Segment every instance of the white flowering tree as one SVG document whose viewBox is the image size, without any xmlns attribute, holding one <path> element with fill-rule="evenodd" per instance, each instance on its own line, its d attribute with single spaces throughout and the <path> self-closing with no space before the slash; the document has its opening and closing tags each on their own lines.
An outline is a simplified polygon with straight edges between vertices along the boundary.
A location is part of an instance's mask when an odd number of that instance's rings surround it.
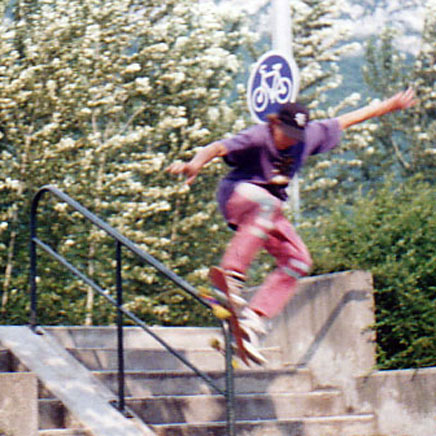
<svg viewBox="0 0 436 436">
<path fill-rule="evenodd" d="M 338 93 L 343 79 L 339 71 L 339 63 L 342 57 L 356 49 L 355 44 L 349 42 L 350 30 L 351 23 L 340 19 L 342 15 L 350 6 L 347 0 L 302 0 L 295 2 L 291 2 L 293 23 L 292 27 L 294 46 L 293 50 L 295 58 L 300 70 L 301 79 L 299 99 L 311 109 L 311 118 L 316 119 L 334 117 L 344 110 L 349 110 L 359 103 L 361 97 L 357 94 L 346 96 L 337 104 L 329 103 L 333 92 Z M 341 146 L 335 153 L 330 153 L 311 158 L 303 170 L 300 179 L 300 186 L 303 211 L 307 214 L 315 209 L 319 212 L 324 207 L 328 207 L 328 193 L 334 192 L 342 182 L 343 176 L 353 169 L 357 162 L 348 158 L 350 149 L 364 149 L 371 138 L 361 135 L 362 131 L 358 127 L 342 141 Z M 348 136 L 352 139 L 347 141 Z"/>
<path fill-rule="evenodd" d="M 122 0 L 105 1 L 103 9 L 97 0 L 55 0 L 17 1 L 11 20 L 4 20 L 0 40 L 0 77 L 1 173 L 0 192 L 3 200 L 0 219 L 1 267 L 6 273 L 2 281 L 3 311 L 7 312 L 9 307 L 23 307 L 27 261 L 27 217 L 30 199 L 37 188 L 45 184 L 54 184 L 107 220 L 124 234 L 175 271 L 197 282 L 205 279 L 204 272 L 216 256 L 220 240 L 215 233 L 223 230 L 217 223 L 211 179 L 221 170 L 219 165 L 212 166 L 190 192 L 180 181 L 169 178 L 162 170 L 172 159 L 189 157 L 195 149 L 232 130 L 241 116 L 227 101 L 242 63 L 235 53 L 239 47 L 250 43 L 251 37 L 239 15 L 230 10 L 220 10 L 211 2 L 198 4 L 185 0 L 147 1 L 136 4 Z M 57 205 L 54 213 L 46 215 L 52 227 L 45 232 L 59 251 L 77 262 L 104 287 L 113 282 L 113 271 L 107 267 L 113 257 L 113 247 L 100 232 L 74 218 L 64 205 Z M 174 296 L 171 286 L 158 278 L 155 271 L 127 261 L 124 272 L 131 306 L 154 322 L 190 322 L 192 317 L 184 297 Z M 91 290 L 85 301 L 75 280 L 66 279 L 59 290 L 59 275 L 50 279 L 47 270 L 58 271 L 48 260 L 42 260 L 40 285 L 43 315 L 49 320 L 55 317 L 75 322 L 85 313 L 90 324 L 95 304 Z M 179 303 L 173 313 L 166 303 L 172 298 Z M 56 224 L 59 217 L 68 227 Z M 69 304 L 75 299 L 79 302 L 74 307 Z M 98 314 L 106 311 L 102 305 Z"/>
<path fill-rule="evenodd" d="M 209 165 L 190 190 L 162 170 L 173 159 L 188 159 L 197 148 L 245 126 L 241 113 L 246 111 L 238 75 L 244 67 L 237 53 L 241 47 L 249 48 L 253 40 L 248 27 L 234 8 L 219 8 L 211 1 L 194 2 L 186 0 L 145 1 L 138 5 L 124 0 L 107 0 L 103 9 L 97 0 L 17 0 L 10 20 L 3 20 L 0 42 L 0 149 L 1 153 L 0 266 L 5 273 L 1 281 L 5 322 L 22 322 L 26 307 L 27 271 L 27 228 L 29 201 L 37 188 L 48 183 L 54 184 L 88 207 L 169 267 L 195 284 L 205 282 L 208 267 L 217 261 L 229 236 L 215 205 L 214 194 L 218 176 L 224 169 L 219 161 Z M 293 4 L 294 53 L 301 72 L 301 97 L 311 107 L 315 118 L 334 115 L 346 106 L 357 102 L 358 96 L 347 98 L 339 106 L 324 110 L 327 92 L 340 84 L 337 63 L 342 53 L 353 48 L 342 44 L 348 30 L 335 20 L 346 3 L 332 1 L 302 0 Z M 107 265 L 113 263 L 114 247 L 100 232 L 86 225 L 61 203 L 40 220 L 51 223 L 49 229 L 42 229 L 61 253 L 76 262 L 102 285 L 113 289 L 113 272 Z M 127 257 L 124 272 L 128 305 L 149 322 L 193 323 L 200 312 L 192 309 L 192 303 L 149 268 Z M 112 318 L 109 308 L 94 297 L 93 293 L 63 273 L 49 260 L 42 258 L 40 269 L 41 308 L 46 319 L 70 322 L 98 322 Z M 304 174 L 303 185 L 304 195 L 315 197 L 339 184 L 340 177 L 330 178 L 331 163 L 347 170 L 357 163 L 339 155 L 314 161 Z M 343 150 L 364 149 L 373 136 L 366 133 Z"/>
<path fill-rule="evenodd" d="M 305 186 L 308 195 L 324 192 L 325 198 L 329 198 L 328 194 L 352 198 L 359 187 L 367 188 L 382 180 L 386 175 L 394 174 L 398 177 L 408 177 L 420 172 L 424 173 L 428 179 L 434 180 L 435 160 L 435 127 L 434 120 L 436 103 L 435 98 L 435 25 L 435 0 L 427 0 L 426 5 L 425 23 L 416 55 L 407 55 L 398 48 L 396 41 L 403 36 L 398 29 L 387 28 L 369 40 L 366 49 L 366 62 L 363 69 L 363 74 L 369 91 L 378 98 L 383 99 L 409 86 L 414 86 L 420 103 L 407 111 L 392 114 L 354 126 L 346 132 L 340 148 L 329 154 L 327 160 L 320 156 L 306 175 L 311 184 Z M 371 101 L 363 101 L 356 95 L 350 97 L 355 103 L 366 104 Z M 332 110 L 330 114 L 335 114 L 337 110 Z M 320 191 L 314 188 L 324 188 Z"/>
<path fill-rule="evenodd" d="M 368 43 L 366 53 L 367 62 L 364 69 L 364 77 L 369 86 L 379 97 L 383 98 L 409 86 L 415 87 L 419 103 L 408 111 L 384 117 L 371 124 L 371 134 L 374 139 L 373 146 L 369 148 L 366 158 L 362 159 L 361 172 L 368 181 L 376 180 L 385 174 L 393 173 L 402 178 L 422 173 L 430 180 L 434 180 L 436 165 L 436 152 L 435 148 L 436 134 L 435 114 L 436 108 L 436 71 L 434 66 L 436 58 L 435 5 L 434 0 L 426 1 L 427 12 L 419 46 L 416 55 L 409 58 L 395 46 L 396 39 L 400 36 L 396 30 L 388 28 Z"/>
</svg>

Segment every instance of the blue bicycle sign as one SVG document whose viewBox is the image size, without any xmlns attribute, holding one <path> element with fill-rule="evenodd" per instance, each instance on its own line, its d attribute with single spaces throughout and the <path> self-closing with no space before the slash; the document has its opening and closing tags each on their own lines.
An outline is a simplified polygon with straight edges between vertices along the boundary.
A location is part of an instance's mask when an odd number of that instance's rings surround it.
<svg viewBox="0 0 436 436">
<path fill-rule="evenodd" d="M 250 112 L 256 122 L 266 122 L 268 114 L 275 112 L 280 104 L 295 100 L 298 90 L 298 70 L 295 64 L 291 62 L 282 55 L 274 52 L 267 52 L 258 61 L 252 71 L 248 84 L 247 101 Z"/>
</svg>

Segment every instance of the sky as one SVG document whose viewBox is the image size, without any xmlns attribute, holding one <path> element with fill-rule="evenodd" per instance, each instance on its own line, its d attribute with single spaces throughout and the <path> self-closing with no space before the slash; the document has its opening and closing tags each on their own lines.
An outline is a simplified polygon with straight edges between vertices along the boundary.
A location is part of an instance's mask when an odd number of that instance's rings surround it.
<svg viewBox="0 0 436 436">
<path fill-rule="evenodd" d="M 424 0 L 407 1 L 403 0 L 372 1 L 368 0 L 364 1 L 359 1 L 351 0 L 352 6 L 348 12 L 347 19 L 352 21 L 352 38 L 363 41 L 372 35 L 378 34 L 383 28 L 389 25 L 395 28 L 399 31 L 399 36 L 396 41 L 398 47 L 402 50 L 408 53 L 415 54 L 419 47 L 420 43 L 420 35 L 422 31 L 424 22 Z"/>
<path fill-rule="evenodd" d="M 372 35 L 379 33 L 386 25 L 391 25 L 398 29 L 400 34 L 397 40 L 397 46 L 407 53 L 415 53 L 419 46 L 420 42 L 419 36 L 423 27 L 424 15 L 424 8 L 425 0 L 348 0 L 350 6 L 348 10 L 344 11 L 344 16 L 341 20 L 352 23 L 352 31 L 351 40 L 363 41 Z M 250 14 L 255 14 L 260 10 L 269 4 L 273 4 L 271 0 L 243 0 L 236 2 L 233 0 L 220 0 L 220 3 L 227 4 L 241 8 Z M 355 52 L 354 55 L 359 56 L 362 52 Z M 268 20 L 264 20 L 264 25 L 267 26 Z"/>
</svg>

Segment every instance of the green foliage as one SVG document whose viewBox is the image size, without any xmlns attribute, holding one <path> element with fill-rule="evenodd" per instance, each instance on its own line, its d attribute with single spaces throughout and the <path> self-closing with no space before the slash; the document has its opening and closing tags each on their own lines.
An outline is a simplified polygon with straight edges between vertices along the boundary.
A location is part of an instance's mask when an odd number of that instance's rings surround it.
<svg viewBox="0 0 436 436">
<path fill-rule="evenodd" d="M 305 229 L 306 240 L 315 260 L 314 274 L 357 269 L 369 270 L 374 276 L 376 308 L 376 325 L 379 367 L 385 369 L 436 366 L 436 308 L 434 304 L 436 296 L 436 210 L 434 206 L 436 188 L 416 178 L 399 185 L 392 181 L 387 182 L 382 188 L 366 195 L 358 194 L 353 207 L 338 201 L 334 211 L 328 218 L 323 218 L 316 224 Z"/>
<path fill-rule="evenodd" d="M 374 139 L 378 145 L 377 155 L 380 166 L 366 169 L 370 178 L 375 178 L 383 171 L 395 171 L 399 177 L 406 178 L 418 173 L 424 174 L 428 180 L 433 180 L 436 168 L 436 160 L 434 148 L 435 137 L 436 86 L 434 64 L 436 57 L 435 41 L 436 35 L 435 30 L 436 20 L 429 1 L 422 38 L 422 42 L 416 55 L 408 58 L 395 47 L 397 33 L 388 27 L 380 35 L 369 40 L 366 50 L 366 64 L 363 72 L 366 83 L 377 96 L 382 97 L 392 94 L 394 90 L 403 89 L 408 86 L 412 86 L 416 91 L 418 99 L 418 103 L 413 109 L 406 111 L 395 117 L 385 117 L 379 121 L 377 130 L 374 131 Z"/>
<path fill-rule="evenodd" d="M 435 180 L 436 158 L 434 145 L 436 141 L 435 109 L 436 105 L 436 75 L 434 67 L 436 56 L 435 31 L 436 25 L 434 7 L 434 2 L 426 2 L 425 26 L 421 35 L 421 41 L 414 55 L 407 55 L 400 50 L 397 43 L 402 36 L 397 29 L 386 28 L 366 42 L 365 64 L 362 71 L 364 80 L 368 88 L 365 93 L 373 98 L 384 99 L 405 88 L 411 86 L 415 89 L 418 97 L 418 104 L 408 110 L 394 113 L 353 126 L 346 131 L 339 147 L 332 151 L 328 157 L 321 155 L 310 160 L 303 173 L 302 192 L 305 202 L 306 212 L 321 213 L 329 209 L 329 199 L 331 195 L 344 196 L 352 200 L 355 190 L 363 185 L 365 189 L 374 188 L 384 179 L 385 174 L 394 174 L 400 181 L 420 173 L 430 181 Z M 360 96 L 355 94 L 355 99 L 349 98 L 349 103 L 363 105 L 371 101 L 359 102 Z M 329 114 L 333 116 L 337 108 L 332 108 Z"/>
<path fill-rule="evenodd" d="M 249 46 L 252 37 L 241 15 L 232 10 L 219 9 L 212 2 L 194 4 L 187 0 L 148 1 L 137 5 L 127 0 L 106 0 L 104 8 L 95 0 L 51 1 L 38 2 L 23 0 L 16 3 L 12 20 L 3 20 L 0 41 L 0 173 L 0 256 L 2 305 L 2 323 L 25 323 L 27 286 L 28 257 L 27 253 L 29 203 L 36 189 L 46 184 L 56 185 L 178 273 L 198 284 L 206 280 L 206 266 L 214 262 L 223 240 L 214 236 L 226 230 L 217 213 L 211 183 L 222 171 L 222 165 L 211 165 L 191 191 L 177 178 L 169 178 L 163 170 L 171 160 L 189 158 L 197 147 L 219 138 L 227 132 L 244 127 L 234 81 L 243 62 L 236 54 L 240 45 Z M 39 219 L 41 236 L 47 236 L 52 246 L 105 288 L 113 291 L 113 244 L 97 229 L 88 226 L 64 205 L 44 199 Z M 113 319 L 91 292 L 69 275 L 59 272 L 49 259 L 42 257 L 39 268 L 41 297 L 41 323 L 61 322 L 79 323 L 85 314 L 87 323 L 109 322 Z M 126 300 L 137 306 L 143 297 L 151 299 L 155 314 L 152 322 L 169 322 L 167 294 L 175 289 L 171 283 L 162 283 L 154 270 L 133 264 L 122 271 L 127 282 Z M 174 314 L 174 323 L 209 322 L 209 316 L 201 311 L 191 314 L 192 300 L 183 297 Z M 78 304 L 66 311 L 67 301 Z M 235 103 L 228 103 L 230 94 Z"/>
<path fill-rule="evenodd" d="M 36 189 L 45 184 L 55 184 L 194 285 L 204 284 L 209 266 L 217 261 L 231 235 L 217 211 L 213 190 L 224 169 L 222 161 L 209 165 L 189 190 L 180 179 L 170 177 L 162 170 L 174 159 L 189 159 L 198 147 L 245 127 L 244 87 L 237 83 L 255 40 L 243 15 L 230 8 L 219 8 L 212 2 L 193 3 L 187 0 L 148 1 L 139 5 L 126 0 L 108 0 L 103 8 L 95 0 L 47 1 L 20 0 L 13 5 L 11 20 L 3 20 L 0 41 L 0 173 L 0 256 L 2 304 L 2 323 L 22 323 L 27 321 L 28 219 L 29 203 Z M 114 292 L 113 264 L 114 246 L 100 231 L 89 226 L 66 206 L 44 198 L 40 211 L 40 236 L 110 293 Z M 306 2 L 296 12 L 295 34 L 303 86 L 314 98 L 336 83 L 334 63 L 343 49 L 333 49 L 344 33 L 324 17 L 338 16 L 335 2 Z M 124 270 L 126 303 L 152 323 L 198 324 L 211 322 L 210 316 L 188 297 L 177 293 L 173 284 L 164 280 L 153 270 L 127 256 Z M 39 266 L 40 323 L 101 323 L 113 321 L 113 314 L 93 292 L 42 255 Z M 311 33 L 307 32 L 306 21 L 312 22 Z M 243 60 L 239 52 L 242 46 L 246 52 Z M 321 47 L 319 40 L 329 41 Z"/>
</svg>

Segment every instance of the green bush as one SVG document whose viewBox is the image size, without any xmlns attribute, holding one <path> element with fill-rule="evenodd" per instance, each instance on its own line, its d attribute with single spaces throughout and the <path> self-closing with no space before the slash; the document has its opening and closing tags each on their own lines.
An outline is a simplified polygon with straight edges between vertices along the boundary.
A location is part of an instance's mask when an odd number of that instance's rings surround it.
<svg viewBox="0 0 436 436">
<path fill-rule="evenodd" d="M 378 364 L 381 369 L 391 369 L 436 366 L 436 210 L 435 206 L 436 188 L 416 178 L 397 186 L 391 179 L 378 190 L 363 195 L 359 192 L 353 205 L 346 205 L 337 201 L 333 213 L 301 231 L 312 253 L 315 262 L 313 274 L 317 274 L 356 269 L 367 270 L 373 274 L 375 291 Z"/>
</svg>

